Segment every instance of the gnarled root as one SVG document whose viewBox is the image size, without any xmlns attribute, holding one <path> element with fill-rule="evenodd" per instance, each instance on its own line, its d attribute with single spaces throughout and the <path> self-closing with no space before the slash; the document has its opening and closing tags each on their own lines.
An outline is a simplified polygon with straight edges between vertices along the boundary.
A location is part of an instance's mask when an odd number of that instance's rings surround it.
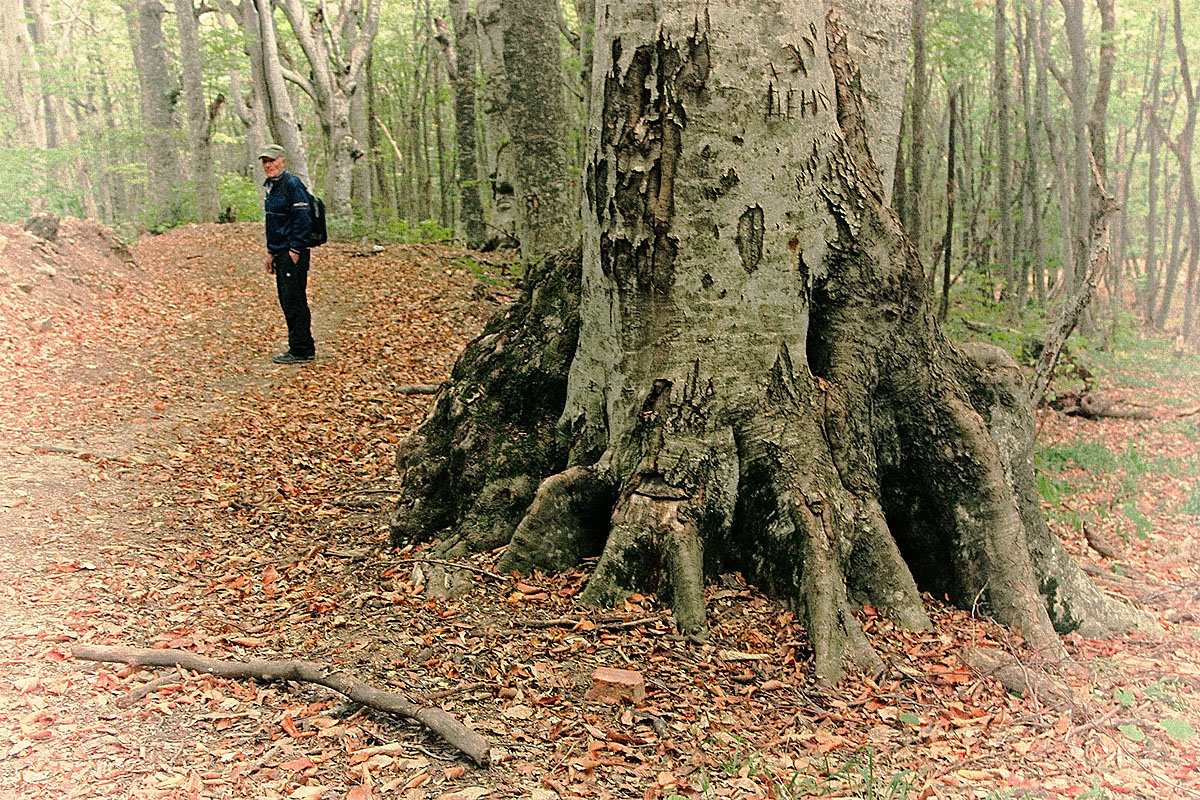
<svg viewBox="0 0 1200 800">
<path fill-rule="evenodd" d="M 397 448 L 396 462 L 403 494 L 390 523 L 393 544 L 425 540 L 448 528 L 453 531 L 438 549 L 447 556 L 505 545 L 528 508 L 540 480 L 565 466 L 567 448 L 556 426 L 566 398 L 566 375 L 575 351 L 579 329 L 579 251 L 575 250 L 550 255 L 527 274 L 518 302 L 491 321 L 483 333 L 467 346 L 421 427 Z"/>
</svg>

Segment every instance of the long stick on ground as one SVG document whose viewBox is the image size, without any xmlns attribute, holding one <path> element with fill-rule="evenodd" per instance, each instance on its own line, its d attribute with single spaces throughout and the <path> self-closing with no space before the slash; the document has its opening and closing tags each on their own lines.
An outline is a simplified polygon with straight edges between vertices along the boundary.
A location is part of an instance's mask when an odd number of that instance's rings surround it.
<svg viewBox="0 0 1200 800">
<path fill-rule="evenodd" d="M 442 710 L 418 705 L 399 694 L 377 689 L 342 673 L 313 662 L 253 660 L 244 662 L 206 658 L 187 651 L 80 645 L 72 649 L 75 658 L 92 661 L 125 663 L 133 666 L 160 667 L 173 666 L 226 678 L 277 681 L 296 681 L 320 685 L 334 690 L 365 706 L 420 722 L 483 768 L 490 765 L 490 743 L 485 739 Z"/>
</svg>

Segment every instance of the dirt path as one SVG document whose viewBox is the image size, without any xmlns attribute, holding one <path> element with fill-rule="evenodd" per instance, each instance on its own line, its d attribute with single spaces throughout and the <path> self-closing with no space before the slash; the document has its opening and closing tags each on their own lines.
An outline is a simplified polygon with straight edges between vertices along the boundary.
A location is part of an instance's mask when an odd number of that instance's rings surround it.
<svg viewBox="0 0 1200 800">
<path fill-rule="evenodd" d="M 1056 710 L 1035 697 L 1019 698 L 965 669 L 955 653 L 966 643 L 1015 648 L 1007 633 L 965 612 L 932 606 L 936 630 L 903 633 L 865 609 L 862 620 L 890 666 L 882 676 L 852 678 L 831 691 L 812 683 L 803 631 L 782 611 L 729 575 L 709 589 L 713 640 L 700 647 L 676 640 L 666 610 L 639 595 L 613 611 L 595 615 L 573 604 L 584 574 L 515 578 L 486 575 L 494 557 L 477 557 L 475 579 L 456 600 L 436 599 L 411 580 L 421 548 L 386 548 L 386 512 L 395 444 L 421 417 L 429 398 L 400 395 L 397 386 L 442 380 L 462 342 L 498 307 L 493 286 L 477 281 L 460 251 L 414 245 L 367 253 L 354 245 L 332 244 L 317 252 L 311 285 L 319 358 L 305 367 L 276 367 L 268 357 L 282 348 L 281 317 L 263 267 L 256 225 L 187 227 L 140 243 L 134 263 L 88 230 L 69 228 L 58 246 L 32 243 L 0 228 L 0 426 L 0 664 L 0 798 L 457 798 L 882 797 L 1200 797 L 1200 751 L 1181 725 L 1200 725 L 1197 603 L 1195 526 L 1185 518 L 1153 517 L 1154 533 L 1136 547 L 1142 580 L 1106 578 L 1105 588 L 1141 597 L 1169 631 L 1162 640 L 1091 642 L 1070 638 L 1072 707 Z M 70 647 L 84 643 L 180 648 L 219 658 L 304 658 L 334 665 L 378 686 L 435 702 L 495 742 L 496 767 L 481 771 L 417 725 L 362 710 L 323 688 L 230 681 L 167 670 L 141 671 L 75 661 Z M 597 665 L 641 670 L 648 698 L 636 708 L 602 705 L 584 696 Z M 1152 435 L 1160 452 L 1195 459 L 1195 439 L 1148 425 L 1103 433 L 1117 439 Z M 1067 420 L 1050 420 L 1047 435 L 1062 442 L 1084 435 Z M 156 689 L 136 699 L 130 693 L 158 677 Z"/>
</svg>

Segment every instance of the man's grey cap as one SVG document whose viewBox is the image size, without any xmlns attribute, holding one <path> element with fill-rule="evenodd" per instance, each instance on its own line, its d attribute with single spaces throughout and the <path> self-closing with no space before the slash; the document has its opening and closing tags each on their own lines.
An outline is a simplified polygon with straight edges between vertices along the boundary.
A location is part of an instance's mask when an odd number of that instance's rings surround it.
<svg viewBox="0 0 1200 800">
<path fill-rule="evenodd" d="M 286 152 L 283 147 L 276 144 L 271 144 L 263 148 L 258 157 L 260 160 L 265 159 L 275 159 L 286 156 Z"/>
</svg>

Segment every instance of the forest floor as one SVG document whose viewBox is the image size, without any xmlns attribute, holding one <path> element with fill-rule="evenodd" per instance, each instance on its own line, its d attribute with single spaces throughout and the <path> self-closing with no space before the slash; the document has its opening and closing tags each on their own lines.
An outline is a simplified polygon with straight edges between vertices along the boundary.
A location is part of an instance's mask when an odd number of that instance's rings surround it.
<svg viewBox="0 0 1200 800">
<path fill-rule="evenodd" d="M 65 220 L 54 243 L 0 225 L 0 798 L 262 798 L 439 800 L 493 798 L 887 798 L 1200 798 L 1200 426 L 1195 415 L 1196 361 L 1190 356 L 1151 374 L 1143 361 L 1113 362 L 1105 386 L 1147 403 L 1155 419 L 1088 422 L 1046 411 L 1040 417 L 1044 490 L 1052 523 L 1105 589 L 1133 600 L 1158 618 L 1164 635 L 1095 642 L 1068 635 L 1069 664 L 1050 665 L 1070 687 L 1067 701 L 1012 693 L 964 666 L 958 654 L 967 645 L 995 647 L 1027 660 L 1013 634 L 982 617 L 929 599 L 934 629 L 903 632 L 865 608 L 860 618 L 889 666 L 879 677 L 852 676 L 832 689 L 814 683 L 805 635 L 790 615 L 730 574 L 708 588 L 712 637 L 702 646 L 677 640 L 656 600 L 636 595 L 619 608 L 594 613 L 574 603 L 586 573 L 517 577 L 494 574 L 495 553 L 470 560 L 475 582 L 457 599 L 432 599 L 412 581 L 422 550 L 387 547 L 395 444 L 422 419 L 430 398 L 403 394 L 400 386 L 442 381 L 460 347 L 512 294 L 476 256 L 443 246 L 330 244 L 315 253 L 310 292 L 318 347 L 317 361 L 297 368 L 272 365 L 269 355 L 282 349 L 282 323 L 256 225 L 190 226 L 142 240 L 132 252 L 95 225 Z M 145 670 L 72 658 L 80 643 L 182 649 L 218 659 L 303 659 L 329 665 L 371 684 L 441 707 L 491 741 L 494 766 L 484 770 L 416 723 L 364 709 L 319 686 L 231 680 L 175 669 Z M 602 704 L 585 696 L 600 666 L 634 668 L 645 676 L 646 698 L 635 706 Z M 1114 544 L 1117 556 L 1104 559 L 1084 543 L 1083 526 Z"/>
</svg>

